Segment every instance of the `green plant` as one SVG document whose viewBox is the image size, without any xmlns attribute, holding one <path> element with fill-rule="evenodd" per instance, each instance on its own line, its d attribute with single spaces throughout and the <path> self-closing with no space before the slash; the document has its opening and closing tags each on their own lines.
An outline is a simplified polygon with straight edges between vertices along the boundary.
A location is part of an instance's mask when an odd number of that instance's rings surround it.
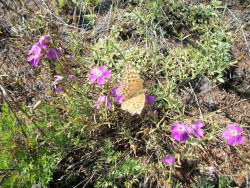
<svg viewBox="0 0 250 188">
<path fill-rule="evenodd" d="M 120 185 L 124 185 L 123 186 L 128 188 L 135 184 L 134 183 L 138 182 L 139 178 L 144 174 L 146 169 L 140 164 L 138 160 L 128 158 L 127 156 L 126 158 L 121 160 L 120 152 L 116 152 L 111 149 L 112 145 L 111 141 L 107 140 L 104 147 L 103 152 L 103 157 L 104 161 L 100 162 L 99 166 L 98 164 L 98 169 L 109 169 L 107 174 L 102 174 L 96 184 L 96 187 L 110 187 L 108 186 L 117 187 Z"/>
</svg>

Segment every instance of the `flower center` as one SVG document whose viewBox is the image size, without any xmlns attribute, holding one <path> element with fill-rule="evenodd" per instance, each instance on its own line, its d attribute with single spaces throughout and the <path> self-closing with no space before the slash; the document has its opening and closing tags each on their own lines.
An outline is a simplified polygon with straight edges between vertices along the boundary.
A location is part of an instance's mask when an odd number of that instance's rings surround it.
<svg viewBox="0 0 250 188">
<path fill-rule="evenodd" d="M 180 132 L 185 132 L 185 127 L 184 126 L 180 126 L 179 129 Z"/>
<path fill-rule="evenodd" d="M 237 136 L 238 134 L 236 130 L 232 130 L 231 133 L 233 136 Z"/>
<path fill-rule="evenodd" d="M 102 74 L 102 73 L 99 69 L 97 72 L 97 76 L 101 76 Z"/>
</svg>

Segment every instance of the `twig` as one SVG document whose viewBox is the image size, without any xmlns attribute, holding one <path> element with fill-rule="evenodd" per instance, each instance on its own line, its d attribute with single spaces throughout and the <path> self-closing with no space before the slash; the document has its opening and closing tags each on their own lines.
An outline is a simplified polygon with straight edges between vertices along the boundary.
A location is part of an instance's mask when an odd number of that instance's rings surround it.
<svg viewBox="0 0 250 188">
<path fill-rule="evenodd" d="M 200 107 L 197 97 L 193 89 L 191 84 L 189 83 L 191 82 L 188 82 L 192 92 L 195 98 L 196 102 L 198 106 L 199 112 L 201 117 L 203 118 L 203 115 L 201 110 Z"/>
<path fill-rule="evenodd" d="M 11 95 L 7 95 L 9 94 L 7 93 L 5 88 L 4 88 L 3 84 L 1 85 L 0 83 L 1 87 L 1 92 L 2 90 L 1 94 L 3 98 L 7 103 L 10 107 L 10 105 L 7 99 L 5 98 L 9 97 L 14 104 L 15 102 L 15 105 L 19 107 L 19 108 L 32 122 L 39 131 L 45 136 L 46 136 L 46 134 L 37 124 L 25 110 L 24 111 L 22 107 L 20 107 L 20 106 L 14 99 Z M 12 108 L 10 108 L 10 109 L 13 113 L 21 127 L 22 131 L 23 129 L 23 134 L 28 138 L 22 127 L 22 123 L 18 117 L 17 117 Z"/>
<path fill-rule="evenodd" d="M 53 22 L 61 24 L 71 28 L 78 29 L 84 31 L 85 31 L 85 29 L 79 28 L 72 25 L 70 25 L 65 22 L 60 18 L 51 12 L 48 6 L 44 1 L 45 0 L 41 0 L 42 4 L 43 3 L 45 11 L 46 11 L 52 16 L 50 17 L 54 17 L 58 20 L 60 21 L 56 21 L 52 20 Z"/>
<path fill-rule="evenodd" d="M 241 31 L 244 39 L 249 53 L 250 53 L 250 47 L 247 40 L 245 33 L 242 27 L 242 23 L 234 14 L 230 9 L 226 7 L 226 8 L 228 11 L 240 25 Z"/>
</svg>

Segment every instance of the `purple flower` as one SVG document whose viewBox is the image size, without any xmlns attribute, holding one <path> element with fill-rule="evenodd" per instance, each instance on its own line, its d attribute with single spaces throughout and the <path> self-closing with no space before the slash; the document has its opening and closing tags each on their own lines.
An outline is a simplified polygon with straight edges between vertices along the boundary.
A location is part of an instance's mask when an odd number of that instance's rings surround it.
<svg viewBox="0 0 250 188">
<path fill-rule="evenodd" d="M 165 164 L 172 165 L 175 163 L 176 158 L 172 156 L 167 156 L 163 158 L 163 161 Z"/>
<path fill-rule="evenodd" d="M 193 134 L 195 137 L 199 138 L 203 137 L 204 133 L 204 131 L 200 128 L 204 127 L 204 125 L 201 120 L 196 120 L 195 124 L 190 125 L 190 127 L 188 129 L 189 134 Z"/>
<path fill-rule="evenodd" d="M 62 93 L 63 92 L 61 87 L 57 87 L 56 90 L 57 93 Z"/>
<path fill-rule="evenodd" d="M 42 54 L 38 53 L 40 54 L 36 54 L 30 55 L 27 59 L 27 61 L 31 63 L 31 65 L 35 67 L 38 66 L 38 62 L 39 62 L 42 56 Z"/>
<path fill-rule="evenodd" d="M 244 132 L 242 128 L 241 129 L 240 125 L 237 126 L 233 124 L 229 124 L 226 126 L 227 130 L 224 130 L 222 133 L 222 138 L 226 140 L 227 140 L 227 144 L 233 146 L 237 145 L 238 143 L 239 145 L 242 144 L 244 141 L 244 137 L 241 136 L 241 133 Z"/>
<path fill-rule="evenodd" d="M 146 95 L 146 99 L 147 103 L 153 105 L 155 102 L 156 98 L 154 96 Z"/>
<path fill-rule="evenodd" d="M 76 81 L 76 77 L 73 75 L 68 75 L 68 76 L 72 81 Z"/>
<path fill-rule="evenodd" d="M 155 110 L 152 112 L 156 115 L 159 113 L 157 112 L 159 111 Z"/>
<path fill-rule="evenodd" d="M 118 90 L 118 88 L 114 88 L 112 91 L 112 96 L 115 97 L 115 101 L 119 103 L 122 103 L 124 99 L 124 96 L 123 95 L 119 95 Z"/>
<path fill-rule="evenodd" d="M 48 57 L 55 60 L 59 60 L 61 51 L 59 49 L 55 48 L 52 48 L 48 50 L 47 53 L 47 57 Z"/>
<path fill-rule="evenodd" d="M 39 41 L 34 44 L 28 52 L 29 58 L 28 56 L 27 61 L 31 63 L 32 66 L 38 66 L 38 62 L 39 62 L 43 54 L 42 53 L 42 49 L 47 49 L 48 47 L 48 43 L 50 39 L 50 36 L 48 35 L 44 35 L 46 36 L 42 36 L 39 40 Z"/>
<path fill-rule="evenodd" d="M 50 40 L 50 35 L 46 35 L 41 37 L 40 38 L 38 42 L 40 47 L 44 49 L 47 49 L 48 48 L 48 44 Z"/>
<path fill-rule="evenodd" d="M 110 78 L 111 76 L 111 71 L 110 71 L 104 66 L 100 66 L 97 68 L 95 67 L 90 70 L 91 77 L 90 75 L 89 80 L 89 81 L 93 83 L 94 82 L 97 80 L 97 83 L 99 86 L 104 85 L 105 81 L 105 78 Z"/>
<path fill-rule="evenodd" d="M 73 56 L 69 55 L 65 55 L 66 58 L 70 61 L 74 61 L 74 60 Z"/>
<path fill-rule="evenodd" d="M 109 101 L 108 103 L 107 96 L 99 96 L 97 101 L 95 102 L 94 103 L 94 107 L 95 109 L 99 109 L 100 107 L 100 105 L 104 103 L 105 104 L 107 109 L 109 109 L 111 107 L 111 103 Z"/>
<path fill-rule="evenodd" d="M 112 96 L 115 97 L 119 95 L 118 90 L 118 88 L 113 88 L 112 91 Z"/>
<path fill-rule="evenodd" d="M 41 54 L 41 48 L 39 44 L 40 43 L 34 43 L 36 44 L 32 45 L 31 49 L 29 50 L 28 55 L 33 54 L 31 53 L 37 54 Z"/>
<path fill-rule="evenodd" d="M 56 81 L 52 82 L 51 86 L 55 85 L 56 84 L 63 79 L 63 76 L 56 75 L 54 76 L 55 80 Z"/>
<path fill-rule="evenodd" d="M 171 127 L 172 134 L 171 137 L 176 140 L 180 142 L 182 142 L 188 139 L 189 135 L 189 130 L 187 125 L 186 125 L 182 122 L 178 122 L 178 123 L 172 126 Z"/>
</svg>

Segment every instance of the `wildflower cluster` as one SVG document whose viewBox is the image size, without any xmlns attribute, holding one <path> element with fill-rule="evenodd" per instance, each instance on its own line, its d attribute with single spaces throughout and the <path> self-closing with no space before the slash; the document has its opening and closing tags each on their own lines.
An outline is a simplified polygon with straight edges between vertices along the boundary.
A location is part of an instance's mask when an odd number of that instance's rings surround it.
<svg viewBox="0 0 250 188">
<path fill-rule="evenodd" d="M 39 62 L 43 56 L 55 60 L 60 60 L 60 59 L 63 54 L 61 50 L 56 48 L 49 48 L 51 37 L 50 39 L 50 35 L 45 35 L 41 37 L 40 38 L 31 48 L 28 52 L 28 56 L 27 60 L 32 66 L 37 67 Z M 54 75 L 55 80 L 52 82 L 51 86 L 55 86 L 65 77 L 58 75 Z M 73 61 L 74 59 L 72 56 L 67 54 L 65 57 L 68 61 Z M 72 81 L 76 81 L 76 77 L 73 75 L 68 75 L 68 78 L 72 80 Z M 60 87 L 56 87 L 56 91 L 59 93 L 63 92 L 62 91 L 62 88 Z"/>
<path fill-rule="evenodd" d="M 103 86 L 107 80 L 107 79 L 111 78 L 112 74 L 110 70 L 108 70 L 108 68 L 104 66 L 99 66 L 98 68 L 96 67 L 92 68 L 89 72 L 90 75 L 88 79 L 90 81 L 88 82 L 95 83 L 95 81 L 98 86 Z M 111 108 L 111 104 L 108 100 L 108 96 L 104 95 L 102 95 L 98 97 L 97 101 L 95 101 L 93 106 L 94 106 L 95 109 L 99 109 L 102 104 L 104 104 L 107 109 L 109 109 Z"/>
<path fill-rule="evenodd" d="M 60 49 L 54 48 L 49 48 L 50 40 L 50 35 L 45 35 L 41 37 L 40 38 L 33 46 L 32 44 L 32 46 L 28 53 L 29 56 L 28 56 L 27 60 L 32 66 L 37 67 L 39 62 L 41 59 L 43 55 L 44 55 L 49 58 L 55 60 L 59 60 L 61 55 L 63 55 L 62 51 Z M 65 55 L 65 58 L 70 61 L 73 61 L 73 57 L 70 55 Z"/>
<path fill-rule="evenodd" d="M 205 132 L 201 129 L 205 126 L 204 125 L 201 121 L 202 120 L 195 120 L 197 121 L 193 124 L 192 125 L 188 124 L 184 124 L 183 122 L 179 122 L 172 126 L 171 127 L 172 134 L 171 137 L 176 140 L 180 142 L 183 142 L 187 140 L 191 134 L 198 138 L 199 138 L 203 137 L 204 133 Z"/>
<path fill-rule="evenodd" d="M 28 56 L 27 61 L 31 63 L 31 65 L 36 67 L 37 65 L 38 67 L 38 63 L 43 55 L 42 49 L 43 50 L 48 49 L 48 45 L 50 40 L 50 36 L 49 35 L 45 35 L 40 38 L 38 42 L 37 42 L 33 45 L 32 46 L 28 53 L 29 57 Z"/>
<path fill-rule="evenodd" d="M 179 122 L 171 126 L 171 133 L 172 131 L 171 137 L 175 140 L 180 141 L 178 142 L 183 142 L 187 140 L 191 134 L 195 136 L 196 138 L 200 138 L 204 136 L 204 132 L 202 128 L 204 127 L 204 125 L 201 120 L 195 120 L 197 121 L 193 124 L 184 124 L 183 122 Z M 244 143 L 244 137 L 240 134 L 244 132 L 244 131 L 240 125 L 229 124 L 226 126 L 226 130 L 223 130 L 221 134 L 222 139 L 226 140 L 228 145 L 233 146 L 239 145 Z M 163 163 L 170 165 L 174 164 L 176 159 L 172 156 L 167 156 L 163 158 Z M 215 167 L 210 167 L 209 170 L 212 174 L 216 172 L 216 171 Z"/>
<path fill-rule="evenodd" d="M 90 83 L 95 83 L 99 86 L 103 86 L 107 80 L 107 79 L 111 78 L 112 74 L 110 70 L 106 69 L 108 68 L 104 66 L 98 66 L 100 67 L 95 67 L 90 70 L 89 73 L 90 75 L 88 79 Z M 105 105 L 108 110 L 111 106 L 111 104 L 112 103 L 108 102 L 108 96 L 105 95 L 99 96 L 96 102 L 94 102 L 94 108 L 98 110 L 101 104 L 105 104 Z M 111 94 L 114 98 L 115 96 L 115 101 L 121 104 L 123 101 L 125 97 L 123 95 L 119 95 L 118 90 L 122 83 L 119 83 L 117 87 L 113 89 Z M 154 104 L 155 100 L 155 97 L 146 94 L 146 100 L 148 104 Z"/>
<path fill-rule="evenodd" d="M 172 131 L 171 137 L 175 140 L 180 141 L 178 142 L 183 142 L 187 140 L 191 134 L 195 136 L 196 138 L 200 138 L 203 137 L 204 133 L 203 129 L 204 125 L 201 120 L 195 120 L 197 121 L 193 124 L 192 125 L 188 124 L 184 124 L 183 122 L 179 122 L 171 126 L 171 133 Z M 244 132 L 240 125 L 229 124 L 226 126 L 226 130 L 223 131 L 221 135 L 223 139 L 227 141 L 227 144 L 233 146 L 243 144 L 244 140 L 244 137 L 240 134 Z"/>
</svg>

